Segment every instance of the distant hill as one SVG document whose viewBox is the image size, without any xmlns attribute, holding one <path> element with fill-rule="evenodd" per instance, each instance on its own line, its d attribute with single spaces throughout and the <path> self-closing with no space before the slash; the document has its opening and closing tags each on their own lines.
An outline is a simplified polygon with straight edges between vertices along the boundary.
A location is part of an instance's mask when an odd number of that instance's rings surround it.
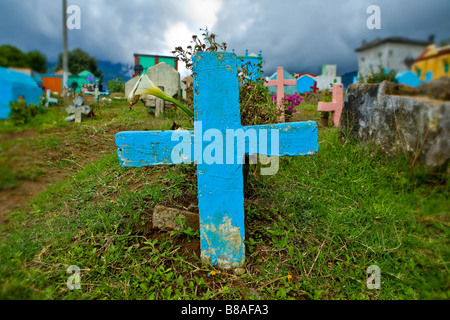
<svg viewBox="0 0 450 320">
<path fill-rule="evenodd" d="M 132 78 L 132 72 L 131 65 L 127 65 L 119 63 L 114 64 L 108 61 L 98 60 L 98 69 L 102 70 L 104 76 L 103 83 L 105 86 L 108 81 L 115 79 L 119 77 L 125 82 Z M 49 62 L 47 65 L 49 74 L 50 73 L 54 72 L 54 67 L 56 66 L 56 62 Z"/>
<path fill-rule="evenodd" d="M 102 70 L 104 77 L 103 83 L 104 82 L 105 86 L 109 80 L 111 80 L 115 79 L 119 77 L 124 81 L 128 81 L 132 76 L 132 70 L 130 65 L 127 65 L 119 63 L 114 64 L 108 61 L 98 61 L 98 69 Z"/>
</svg>

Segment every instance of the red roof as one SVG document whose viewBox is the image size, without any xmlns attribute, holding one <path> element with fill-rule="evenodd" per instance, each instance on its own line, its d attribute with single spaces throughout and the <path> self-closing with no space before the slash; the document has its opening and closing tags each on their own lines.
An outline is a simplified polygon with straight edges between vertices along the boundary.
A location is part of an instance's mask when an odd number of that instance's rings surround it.
<svg viewBox="0 0 450 320">
<path fill-rule="evenodd" d="M 447 54 L 450 54 L 450 48 L 447 48 L 439 50 L 436 53 L 429 56 L 425 56 L 429 49 L 427 49 L 420 55 L 419 56 L 415 61 L 416 62 L 423 60 L 425 60 Z"/>
</svg>

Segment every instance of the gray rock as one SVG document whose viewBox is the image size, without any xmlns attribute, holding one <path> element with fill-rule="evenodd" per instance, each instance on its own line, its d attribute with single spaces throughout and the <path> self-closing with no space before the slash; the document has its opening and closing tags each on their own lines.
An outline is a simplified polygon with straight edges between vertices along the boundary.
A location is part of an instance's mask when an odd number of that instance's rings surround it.
<svg viewBox="0 0 450 320">
<path fill-rule="evenodd" d="M 153 216 L 153 227 L 160 229 L 164 231 L 169 231 L 173 230 L 180 231 L 189 227 L 196 230 L 199 230 L 199 214 L 187 211 L 181 210 L 174 208 L 170 208 L 158 205 L 154 207 Z M 175 217 L 177 217 L 184 221 L 185 221 L 183 227 L 176 221 Z"/>
<path fill-rule="evenodd" d="M 247 271 L 243 268 L 235 268 L 237 269 L 233 269 L 235 270 L 233 271 L 235 275 L 241 275 L 245 273 Z"/>
<path fill-rule="evenodd" d="M 450 77 L 443 77 L 442 78 L 431 81 L 420 85 L 416 87 L 417 94 L 426 95 L 430 97 L 430 98 L 444 100 L 450 100 Z"/>
<path fill-rule="evenodd" d="M 395 156 L 402 153 L 407 156 L 413 164 L 421 164 L 433 169 L 448 165 L 450 157 L 450 142 L 449 138 L 450 128 L 450 101 L 435 100 L 425 96 L 412 96 L 392 95 L 386 94 L 396 92 L 393 84 L 386 81 L 378 84 L 353 84 L 349 86 L 345 99 L 339 126 L 340 135 L 341 139 L 350 138 L 356 139 L 364 143 L 369 143 L 377 147 L 390 156 Z"/>
<path fill-rule="evenodd" d="M 163 91 L 167 94 L 172 97 L 180 94 L 180 75 L 178 71 L 166 63 L 161 61 L 160 63 L 149 68 L 148 67 L 147 73 L 149 77 L 153 82 L 156 86 L 163 87 Z"/>
</svg>

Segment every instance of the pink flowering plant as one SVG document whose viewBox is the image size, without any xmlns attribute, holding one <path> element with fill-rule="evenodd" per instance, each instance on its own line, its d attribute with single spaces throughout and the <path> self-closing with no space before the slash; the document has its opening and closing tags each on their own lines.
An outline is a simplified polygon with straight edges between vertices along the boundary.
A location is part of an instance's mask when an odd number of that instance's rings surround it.
<svg viewBox="0 0 450 320">
<path fill-rule="evenodd" d="M 296 107 L 300 105 L 303 100 L 303 97 L 302 97 L 297 93 L 288 96 L 283 98 L 282 103 L 284 107 L 285 117 L 290 118 L 293 114 L 297 112 Z M 277 100 L 277 96 L 276 94 L 271 97 L 271 101 L 273 101 L 273 102 Z"/>
</svg>

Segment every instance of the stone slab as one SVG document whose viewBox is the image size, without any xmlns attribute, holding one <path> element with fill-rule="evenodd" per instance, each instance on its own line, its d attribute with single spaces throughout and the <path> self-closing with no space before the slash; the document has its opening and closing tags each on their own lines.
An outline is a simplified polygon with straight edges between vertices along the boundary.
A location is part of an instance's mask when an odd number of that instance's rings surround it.
<svg viewBox="0 0 450 320">
<path fill-rule="evenodd" d="M 189 227 L 195 230 L 199 230 L 199 214 L 190 212 L 189 211 L 157 205 L 154 209 L 153 214 L 153 219 L 152 221 L 154 229 L 155 227 L 164 231 L 173 231 L 171 230 L 181 231 Z M 185 221 L 183 228 L 176 220 L 175 217 L 177 217 Z"/>
</svg>

